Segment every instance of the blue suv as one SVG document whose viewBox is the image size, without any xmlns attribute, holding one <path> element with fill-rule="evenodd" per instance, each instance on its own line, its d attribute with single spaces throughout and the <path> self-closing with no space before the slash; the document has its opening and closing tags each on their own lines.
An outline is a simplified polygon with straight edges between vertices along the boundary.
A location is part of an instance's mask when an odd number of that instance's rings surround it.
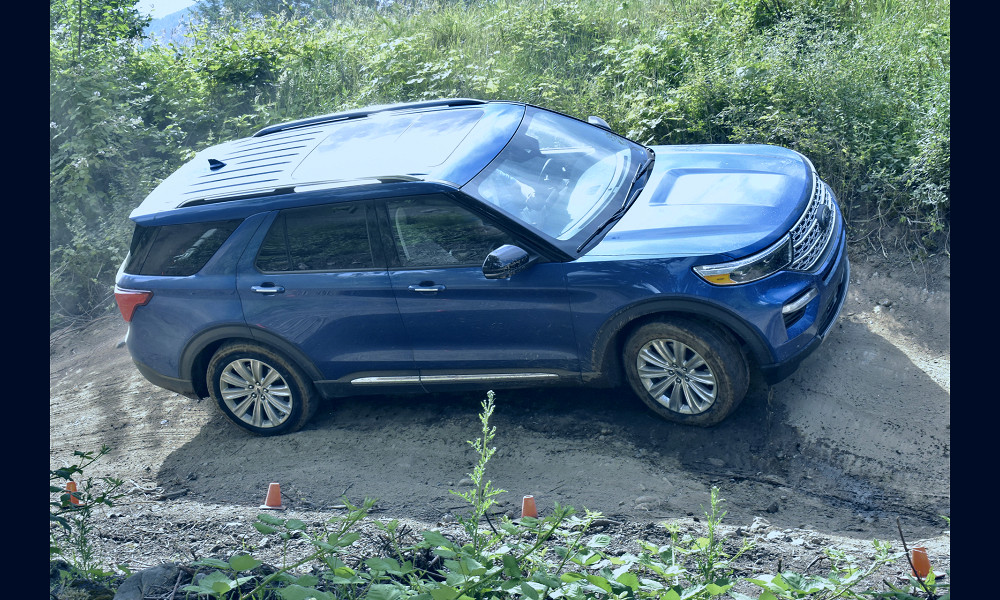
<svg viewBox="0 0 1000 600">
<path fill-rule="evenodd" d="M 585 121 L 523 103 L 455 99 L 366 108 L 269 126 L 250 137 L 206 148 L 159 185 L 129 216 L 136 225 L 128 254 L 117 275 L 115 295 L 128 327 L 127 346 L 139 371 L 154 384 L 193 398 L 211 397 L 233 423 L 264 436 L 302 428 L 324 398 L 365 394 L 565 385 L 612 387 L 626 384 L 656 413 L 673 422 L 707 426 L 726 418 L 745 396 L 752 369 L 772 384 L 789 375 L 824 339 L 841 310 L 849 280 L 844 223 L 834 195 L 804 156 L 785 148 L 763 145 L 642 146 L 616 134 L 597 116 Z"/>
</svg>

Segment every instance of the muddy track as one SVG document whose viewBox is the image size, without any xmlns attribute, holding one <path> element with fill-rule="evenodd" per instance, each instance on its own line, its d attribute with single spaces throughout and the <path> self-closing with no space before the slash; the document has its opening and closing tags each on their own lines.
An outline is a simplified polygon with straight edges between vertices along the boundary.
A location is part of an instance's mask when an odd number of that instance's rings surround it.
<svg viewBox="0 0 1000 600">
<path fill-rule="evenodd" d="M 859 538 L 895 539 L 897 516 L 914 537 L 935 535 L 950 527 L 939 516 L 950 514 L 950 299 L 947 263 L 938 264 L 930 274 L 903 263 L 887 266 L 853 258 L 851 293 L 839 322 L 823 346 L 788 380 L 770 389 L 755 380 L 743 405 L 725 422 L 707 430 L 662 422 L 625 390 L 548 390 L 498 391 L 495 418 L 497 451 L 487 476 L 502 490 L 500 509 L 518 517 L 521 495 L 534 494 L 541 509 L 557 503 L 600 511 L 615 520 L 646 523 L 700 514 L 714 485 L 727 501 L 727 522 L 748 524 L 761 515 L 776 527 L 797 527 Z M 80 330 L 53 336 L 50 345 L 50 464 L 55 468 L 69 462 L 73 450 L 90 450 L 107 443 L 113 450 L 88 475 L 113 474 L 210 520 L 229 507 L 257 507 L 270 481 L 280 482 L 288 505 L 295 510 L 327 510 L 345 495 L 355 503 L 367 496 L 379 498 L 378 514 L 435 523 L 451 519 L 465 507 L 449 490 L 463 490 L 475 456 L 466 441 L 478 435 L 479 393 L 344 398 L 324 405 L 306 429 L 288 436 L 259 439 L 228 424 L 208 401 L 196 402 L 156 388 L 139 376 L 124 349 L 115 348 L 125 331 L 120 319 L 106 319 Z"/>
</svg>

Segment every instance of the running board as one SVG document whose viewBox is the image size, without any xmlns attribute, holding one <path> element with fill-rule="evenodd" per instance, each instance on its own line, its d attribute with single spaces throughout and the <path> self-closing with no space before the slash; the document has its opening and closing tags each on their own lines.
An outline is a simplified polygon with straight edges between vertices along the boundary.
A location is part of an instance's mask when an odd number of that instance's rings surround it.
<svg viewBox="0 0 1000 600">
<path fill-rule="evenodd" d="M 556 373 L 510 373 L 508 374 L 464 374 L 442 375 L 412 376 L 382 376 L 364 377 L 351 380 L 351 385 L 381 385 L 404 384 L 433 383 L 468 383 L 534 380 L 558 378 Z"/>
</svg>

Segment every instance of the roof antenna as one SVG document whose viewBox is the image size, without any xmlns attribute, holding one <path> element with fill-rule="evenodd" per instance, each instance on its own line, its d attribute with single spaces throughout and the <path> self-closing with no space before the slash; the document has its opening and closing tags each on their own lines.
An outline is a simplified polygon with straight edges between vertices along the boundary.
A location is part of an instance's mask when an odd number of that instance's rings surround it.
<svg viewBox="0 0 1000 600">
<path fill-rule="evenodd" d="M 227 165 L 221 161 L 214 159 L 209 158 L 208 161 L 210 166 L 210 170 L 217 170 Z"/>
</svg>

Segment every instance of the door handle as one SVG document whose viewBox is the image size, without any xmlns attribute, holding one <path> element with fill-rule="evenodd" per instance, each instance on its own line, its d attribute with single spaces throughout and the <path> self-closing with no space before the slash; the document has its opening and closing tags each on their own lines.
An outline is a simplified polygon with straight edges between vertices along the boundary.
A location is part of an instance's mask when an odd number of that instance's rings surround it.
<svg viewBox="0 0 1000 600">
<path fill-rule="evenodd" d="M 417 285 L 411 285 L 407 288 L 411 291 L 425 293 L 433 293 L 441 291 L 447 288 L 443 285 L 428 285 L 421 284 Z"/>
<path fill-rule="evenodd" d="M 262 285 L 256 285 L 251 287 L 251 291 L 264 294 L 283 293 L 285 289 L 281 286 L 276 286 L 270 283 L 266 283 Z"/>
</svg>

